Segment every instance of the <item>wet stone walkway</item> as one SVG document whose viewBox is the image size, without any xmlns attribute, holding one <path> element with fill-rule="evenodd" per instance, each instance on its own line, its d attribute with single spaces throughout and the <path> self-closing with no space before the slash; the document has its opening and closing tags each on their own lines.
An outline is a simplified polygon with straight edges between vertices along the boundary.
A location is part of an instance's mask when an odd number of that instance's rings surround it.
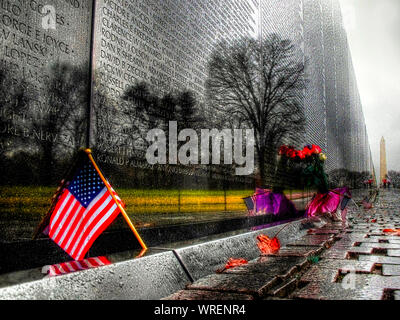
<svg viewBox="0 0 400 320">
<path fill-rule="evenodd" d="M 284 246 L 276 255 L 261 256 L 245 265 L 227 270 L 220 274 L 215 273 L 198 280 L 165 299 L 169 300 L 206 299 L 230 300 L 275 299 L 355 300 L 400 300 L 400 236 L 384 233 L 383 229 L 393 229 L 400 228 L 400 192 L 393 190 L 381 190 L 372 209 L 367 210 L 353 205 L 349 208 L 346 222 L 328 222 L 322 227 L 309 229 L 306 236 Z"/>
</svg>

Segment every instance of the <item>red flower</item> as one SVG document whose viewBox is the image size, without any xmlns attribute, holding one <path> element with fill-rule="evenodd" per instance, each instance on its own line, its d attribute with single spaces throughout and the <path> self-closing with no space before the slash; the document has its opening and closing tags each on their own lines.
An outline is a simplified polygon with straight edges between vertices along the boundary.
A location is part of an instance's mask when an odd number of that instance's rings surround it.
<svg viewBox="0 0 400 320">
<path fill-rule="evenodd" d="M 312 153 L 317 154 L 321 153 L 322 149 L 318 146 L 313 144 L 312 147 Z"/>
<path fill-rule="evenodd" d="M 298 150 L 297 152 L 297 156 L 301 159 L 305 159 L 306 157 L 306 155 L 304 151 L 302 150 Z"/>
<path fill-rule="evenodd" d="M 312 149 L 311 149 L 307 146 L 306 145 L 303 149 L 303 154 L 304 152 L 305 156 L 311 156 L 313 152 L 312 153 Z"/>
<path fill-rule="evenodd" d="M 289 158 L 295 158 L 296 156 L 296 150 L 292 149 L 289 149 L 286 154 Z"/>
<path fill-rule="evenodd" d="M 279 150 L 279 155 L 283 155 L 287 153 L 288 147 L 286 145 L 282 145 Z"/>
</svg>

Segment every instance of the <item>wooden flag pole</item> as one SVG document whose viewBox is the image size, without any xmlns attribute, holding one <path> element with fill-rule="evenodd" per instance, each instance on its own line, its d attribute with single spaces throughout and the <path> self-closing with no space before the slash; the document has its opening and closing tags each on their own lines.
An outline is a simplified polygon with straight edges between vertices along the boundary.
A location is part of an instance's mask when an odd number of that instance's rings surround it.
<svg viewBox="0 0 400 320">
<path fill-rule="evenodd" d="M 144 249 L 140 250 L 142 251 L 134 258 L 139 258 L 143 257 L 145 253 L 146 253 L 148 249 L 146 248 Z"/>
<path fill-rule="evenodd" d="M 144 251 L 145 250 L 149 249 L 147 247 L 141 238 L 139 234 L 134 226 L 130 220 L 130 219 L 124 209 L 121 205 L 117 200 L 110 187 L 93 158 L 91 153 L 91 149 L 85 149 L 85 151 L 100 177 L 107 188 L 110 194 L 120 210 L 124 218 L 128 224 L 130 228 L 136 237 Z"/>
</svg>

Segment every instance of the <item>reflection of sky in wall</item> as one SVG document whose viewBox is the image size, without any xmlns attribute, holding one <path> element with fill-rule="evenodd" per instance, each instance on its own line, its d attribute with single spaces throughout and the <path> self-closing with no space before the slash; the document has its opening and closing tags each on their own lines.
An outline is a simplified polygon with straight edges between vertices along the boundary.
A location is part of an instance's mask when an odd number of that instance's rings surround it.
<svg viewBox="0 0 400 320">
<path fill-rule="evenodd" d="M 400 45 L 400 0 L 339 0 L 342 7 L 345 25 L 347 32 L 360 94 L 371 147 L 372 155 L 377 175 L 379 176 L 379 154 L 380 140 L 383 135 L 386 141 L 387 159 L 388 170 L 400 170 Z"/>
</svg>

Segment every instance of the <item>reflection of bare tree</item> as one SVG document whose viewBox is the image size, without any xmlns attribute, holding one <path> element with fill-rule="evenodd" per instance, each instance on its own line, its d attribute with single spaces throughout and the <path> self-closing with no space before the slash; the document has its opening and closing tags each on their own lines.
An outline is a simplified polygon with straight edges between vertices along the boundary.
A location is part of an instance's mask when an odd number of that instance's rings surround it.
<svg viewBox="0 0 400 320">
<path fill-rule="evenodd" d="M 31 98 L 33 94 L 29 88 L 29 84 L 23 79 L 18 79 L 12 70 L 8 70 L 3 65 L 0 69 L 0 131 L 0 173 L 2 177 L 2 183 L 10 183 L 10 181 L 5 181 L 6 173 L 9 173 L 11 163 L 16 162 L 9 159 L 15 157 L 15 153 L 19 151 L 17 146 L 22 146 L 23 144 L 20 126 L 26 119 L 24 113 L 28 107 Z"/>
<path fill-rule="evenodd" d="M 69 149 L 69 156 L 77 151 L 79 147 L 84 145 L 86 125 L 87 96 L 88 84 L 88 73 L 83 66 L 76 66 L 66 63 L 56 63 L 51 67 L 48 78 L 46 83 L 45 102 L 50 108 L 48 111 L 43 113 L 40 118 L 34 117 L 37 120 L 32 123 L 33 129 L 44 133 L 48 138 L 38 140 L 38 144 L 40 151 L 40 172 L 44 183 L 46 184 L 51 182 L 57 160 L 60 160 L 67 153 L 65 149 Z M 60 145 L 60 141 L 66 142 Z"/>
<path fill-rule="evenodd" d="M 341 167 L 340 169 L 335 169 L 329 172 L 328 176 L 330 187 L 335 188 L 333 187 L 337 187 L 348 186 L 354 188 L 359 188 L 363 186 L 364 181 L 372 178 L 371 172 L 360 172 L 350 171 Z"/>
<path fill-rule="evenodd" d="M 1 66 L 0 71 L 0 125 L 4 130 L 10 125 L 16 125 L 12 122 L 20 115 L 22 119 L 21 113 L 28 107 L 31 95 L 29 91 L 28 84 L 24 79 L 16 79 L 11 71 Z M 7 149 L 7 144 L 8 146 L 6 135 L 1 135 L 2 148 L 0 149 L 0 153 L 3 154 Z"/>
<path fill-rule="evenodd" d="M 300 131 L 303 127 L 304 121 L 301 100 L 304 83 L 303 79 L 304 67 L 303 62 L 298 62 L 295 57 L 295 46 L 288 40 L 284 40 L 274 34 L 267 37 L 261 44 L 257 41 L 252 39 L 245 39 L 232 45 L 221 43 L 217 50 L 212 54 L 209 64 L 209 77 L 206 84 L 208 100 L 213 108 L 224 118 L 238 125 L 255 129 L 256 149 L 261 178 L 264 183 L 267 175 L 266 169 L 275 169 L 273 164 L 270 168 L 266 168 L 266 163 L 276 164 L 276 152 L 283 139 L 290 137 Z"/>
<path fill-rule="evenodd" d="M 127 88 L 124 93 L 122 98 L 126 103 L 123 112 L 126 117 L 127 122 L 128 120 L 131 130 L 132 139 L 139 138 L 143 144 L 146 144 L 146 136 L 148 130 L 155 128 L 165 129 L 170 115 L 169 113 L 165 113 L 161 109 L 161 102 L 157 95 L 153 93 L 145 82 L 141 82 Z M 164 97 L 163 106 L 170 108 L 173 113 L 172 107 L 173 107 L 172 97 Z"/>
<path fill-rule="evenodd" d="M 34 183 L 49 184 L 59 177 L 56 171 L 63 166 L 84 142 L 86 123 L 88 74 L 84 64 L 80 66 L 74 66 L 68 63 L 56 63 L 48 71 L 41 89 L 37 88 L 37 84 L 29 83 L 18 73 L 3 69 L 0 70 L 0 99 L 1 109 L 0 124 L 3 129 L 1 135 L 1 154 L 2 162 L 7 161 L 7 164 L 1 167 L 7 167 L 7 175 L 10 179 L 9 183 L 22 183 L 27 184 Z"/>
<path fill-rule="evenodd" d="M 155 128 L 166 130 L 168 129 L 169 121 L 177 121 L 179 130 L 186 128 L 198 129 L 202 119 L 199 115 L 199 105 L 193 92 L 189 91 L 183 91 L 172 93 L 167 93 L 160 97 L 157 93 L 152 92 L 149 87 L 144 81 L 128 88 L 124 93 L 123 98 L 127 103 L 124 110 L 124 114 L 128 120 L 134 132 L 145 142 L 146 135 L 149 130 Z"/>
</svg>

